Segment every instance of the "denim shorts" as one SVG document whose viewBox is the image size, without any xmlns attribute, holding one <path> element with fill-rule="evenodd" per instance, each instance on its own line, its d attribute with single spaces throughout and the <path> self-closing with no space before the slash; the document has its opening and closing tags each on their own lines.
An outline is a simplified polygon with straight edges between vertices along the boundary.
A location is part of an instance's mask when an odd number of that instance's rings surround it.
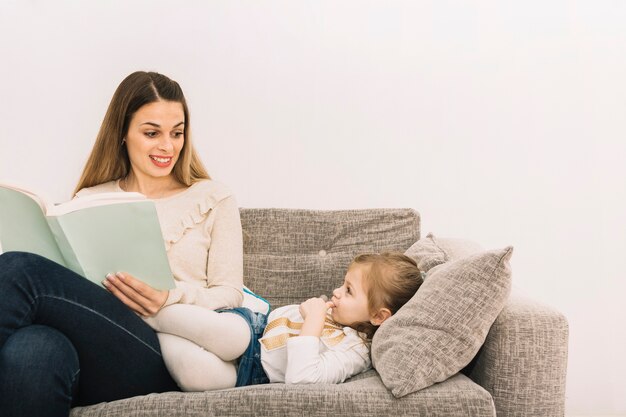
<svg viewBox="0 0 626 417">
<path fill-rule="evenodd" d="M 217 310 L 220 312 L 225 312 L 237 314 L 244 318 L 250 327 L 251 339 L 247 349 L 241 357 L 238 362 L 236 387 L 258 384 L 269 383 L 269 380 L 263 369 L 261 362 L 261 347 L 258 341 L 262 336 L 267 323 L 267 315 L 260 313 L 253 312 L 249 309 L 244 307 L 238 307 L 231 309 L 227 309 Z"/>
</svg>

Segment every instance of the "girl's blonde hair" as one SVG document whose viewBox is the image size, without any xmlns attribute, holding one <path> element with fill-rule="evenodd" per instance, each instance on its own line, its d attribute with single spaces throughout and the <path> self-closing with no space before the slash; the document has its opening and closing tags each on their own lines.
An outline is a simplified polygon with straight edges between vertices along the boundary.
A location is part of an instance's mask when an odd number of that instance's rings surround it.
<svg viewBox="0 0 626 417">
<path fill-rule="evenodd" d="M 189 113 L 185 97 L 178 83 L 159 73 L 138 71 L 131 74 L 122 81 L 114 93 L 102 123 L 93 148 L 74 192 L 75 195 L 80 189 L 123 178 L 129 174 L 131 167 L 129 156 L 123 141 L 127 134 L 132 117 L 143 105 L 158 101 L 169 101 L 181 103 L 184 113 L 184 143 L 177 161 L 172 172 L 176 180 L 185 185 L 189 186 L 202 179 L 210 179 L 191 142 L 190 122 Z"/>
<path fill-rule="evenodd" d="M 369 313 L 373 314 L 383 307 L 389 309 L 393 315 L 407 302 L 412 298 L 423 282 L 422 276 L 415 260 L 399 252 L 385 252 L 378 254 L 360 254 L 350 264 L 349 269 L 358 266 L 364 267 L 362 271 L 363 287 L 367 294 Z M 350 326 L 358 331 L 366 334 L 368 339 L 372 338 L 378 327 L 369 322 L 360 322 Z"/>
</svg>

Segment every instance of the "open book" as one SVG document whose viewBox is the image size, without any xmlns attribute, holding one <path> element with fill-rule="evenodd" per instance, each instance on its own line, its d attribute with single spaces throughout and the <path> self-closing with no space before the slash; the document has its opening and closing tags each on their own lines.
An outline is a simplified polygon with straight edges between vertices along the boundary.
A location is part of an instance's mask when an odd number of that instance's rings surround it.
<svg viewBox="0 0 626 417">
<path fill-rule="evenodd" d="M 167 257 L 156 210 L 154 203 L 140 193 L 103 193 L 82 197 L 57 205 L 48 205 L 34 193 L 10 185 L 0 184 L 0 247 L 2 252 L 17 251 L 36 253 L 64 266 L 95 283 L 101 285 L 107 273 L 127 272 L 157 289 L 170 289 L 175 287 L 174 281 Z"/>
</svg>

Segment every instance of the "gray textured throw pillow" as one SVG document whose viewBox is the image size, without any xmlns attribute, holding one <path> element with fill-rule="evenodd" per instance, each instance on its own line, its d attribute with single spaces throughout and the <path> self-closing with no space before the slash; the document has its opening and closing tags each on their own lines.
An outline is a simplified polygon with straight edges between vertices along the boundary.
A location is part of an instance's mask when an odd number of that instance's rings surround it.
<svg viewBox="0 0 626 417">
<path fill-rule="evenodd" d="M 514 248 L 508 247 L 502 250 L 486 251 L 440 265 L 429 273 L 424 283 L 411 300 L 381 326 L 375 334 L 372 343 L 372 361 L 386 387 L 398 398 L 447 379 L 465 367 L 477 353 L 484 341 L 491 326 L 504 306 L 511 288 L 511 272 L 509 262 Z"/>
<path fill-rule="evenodd" d="M 452 261 L 466 257 L 470 255 L 484 251 L 481 245 L 470 240 L 454 238 L 443 238 L 435 237 L 431 232 L 427 236 L 414 243 L 404 254 L 414 259 L 418 262 L 418 266 L 423 273 L 427 273 L 433 268 L 446 262 Z"/>
</svg>

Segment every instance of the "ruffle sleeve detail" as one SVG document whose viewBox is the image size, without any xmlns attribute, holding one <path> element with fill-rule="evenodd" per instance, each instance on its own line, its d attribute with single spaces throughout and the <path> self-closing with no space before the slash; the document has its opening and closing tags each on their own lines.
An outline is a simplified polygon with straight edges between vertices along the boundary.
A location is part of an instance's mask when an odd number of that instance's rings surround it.
<svg viewBox="0 0 626 417">
<path fill-rule="evenodd" d="M 174 222 L 164 230 L 164 240 L 167 251 L 171 246 L 180 240 L 188 230 L 205 221 L 210 214 L 211 210 L 221 201 L 231 195 L 229 190 L 213 182 L 205 182 L 204 186 L 199 188 L 192 197 L 195 201 L 188 205 L 186 209 L 187 211 L 180 213 L 178 221 Z"/>
</svg>

